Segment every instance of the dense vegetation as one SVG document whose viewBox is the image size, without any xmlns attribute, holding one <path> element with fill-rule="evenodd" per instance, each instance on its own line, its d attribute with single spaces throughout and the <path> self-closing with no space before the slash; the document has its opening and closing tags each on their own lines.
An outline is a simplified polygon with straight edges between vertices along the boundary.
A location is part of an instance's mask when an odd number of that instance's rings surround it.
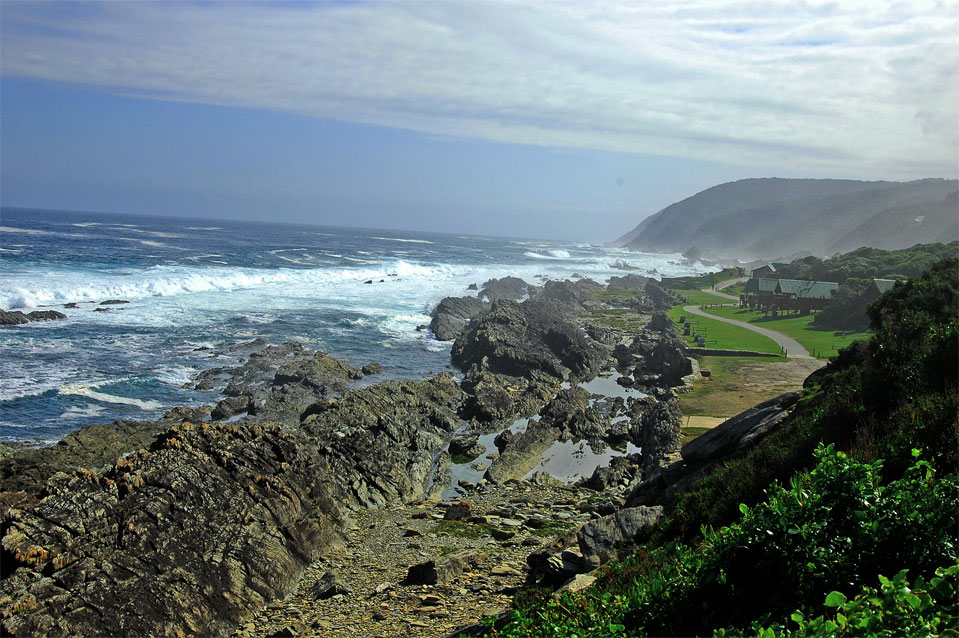
<svg viewBox="0 0 959 638">
<path fill-rule="evenodd" d="M 916 277 L 939 261 L 956 256 L 959 251 L 959 241 L 954 241 L 948 244 L 937 243 L 921 244 L 903 250 L 886 250 L 864 247 L 825 260 L 810 256 L 795 260 L 787 267 L 777 270 L 775 278 L 816 280 L 836 282 L 841 284 L 848 283 L 863 286 L 874 278 L 903 279 Z"/>
<path fill-rule="evenodd" d="M 698 635 L 714 632 L 718 635 L 955 635 L 959 628 L 956 587 L 959 535 L 959 425 L 959 260 L 952 257 L 878 299 L 868 308 L 875 336 L 846 348 L 825 368 L 808 379 L 802 399 L 786 424 L 746 455 L 713 471 L 674 503 L 668 516 L 627 559 L 609 564 L 595 585 L 581 593 L 546 596 L 517 608 L 497 633 L 506 636 Z"/>
</svg>

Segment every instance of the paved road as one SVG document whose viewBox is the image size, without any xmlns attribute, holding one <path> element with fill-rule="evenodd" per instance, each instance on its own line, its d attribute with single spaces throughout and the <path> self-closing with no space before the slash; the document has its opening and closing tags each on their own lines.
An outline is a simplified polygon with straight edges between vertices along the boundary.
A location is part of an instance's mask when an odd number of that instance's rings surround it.
<svg viewBox="0 0 959 638">
<path fill-rule="evenodd" d="M 745 328 L 772 339 L 785 350 L 787 356 L 794 358 L 811 359 L 813 358 L 805 348 L 796 340 L 775 331 L 742 321 L 724 318 L 704 312 L 697 306 L 685 306 L 684 310 L 689 313 Z M 710 289 L 706 291 L 718 296 L 732 300 L 739 301 L 738 297 L 715 291 L 745 280 L 746 278 L 728 280 L 717 285 L 715 290 Z"/>
<path fill-rule="evenodd" d="M 739 301 L 739 297 L 720 292 L 719 291 L 736 284 L 745 282 L 749 279 L 747 277 L 737 278 L 738 279 L 727 280 L 715 285 L 705 291 L 720 297 L 732 300 Z"/>
</svg>

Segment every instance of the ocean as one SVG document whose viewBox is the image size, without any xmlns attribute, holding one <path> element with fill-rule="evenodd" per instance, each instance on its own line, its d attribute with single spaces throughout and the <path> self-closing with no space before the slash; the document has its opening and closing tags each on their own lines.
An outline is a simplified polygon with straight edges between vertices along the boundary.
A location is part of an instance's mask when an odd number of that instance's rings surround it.
<svg viewBox="0 0 959 638">
<path fill-rule="evenodd" d="M 449 371 L 449 342 L 438 342 L 422 326 L 429 323 L 431 310 L 443 297 L 473 294 L 467 286 L 512 274 L 533 283 L 579 275 L 601 281 L 629 271 L 657 277 L 704 273 L 702 264 L 685 262 L 679 255 L 646 254 L 587 244 L 416 232 L 218 220 L 3 208 L 0 212 L 0 308 L 11 310 L 54 309 L 68 314 L 68 319 L 0 328 L 0 441 L 48 444 L 85 424 L 156 418 L 173 405 L 213 405 L 218 394 L 187 389 L 190 381 L 202 369 L 240 363 L 247 353 L 220 351 L 261 337 L 275 343 L 294 340 L 359 366 L 376 360 L 385 368 L 380 378 L 421 378 L 433 372 Z M 101 306 L 108 299 L 130 303 Z"/>
</svg>

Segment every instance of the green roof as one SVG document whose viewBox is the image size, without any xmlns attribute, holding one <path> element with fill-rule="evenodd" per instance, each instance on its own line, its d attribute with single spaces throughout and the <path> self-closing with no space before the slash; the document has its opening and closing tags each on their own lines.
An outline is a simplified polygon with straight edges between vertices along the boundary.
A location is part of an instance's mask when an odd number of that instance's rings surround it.
<svg viewBox="0 0 959 638">
<path fill-rule="evenodd" d="M 873 281 L 881 294 L 886 292 L 894 287 L 896 280 L 886 279 L 874 279 Z"/>
<path fill-rule="evenodd" d="M 833 292 L 839 288 L 839 284 L 831 282 L 781 279 L 778 282 L 777 292 L 786 295 L 792 295 L 797 298 L 806 299 L 831 299 Z"/>
<path fill-rule="evenodd" d="M 759 293 L 763 292 L 770 293 L 774 293 L 779 280 L 775 279 L 761 278 L 751 278 L 747 281 L 744 289 L 746 293 Z"/>
</svg>

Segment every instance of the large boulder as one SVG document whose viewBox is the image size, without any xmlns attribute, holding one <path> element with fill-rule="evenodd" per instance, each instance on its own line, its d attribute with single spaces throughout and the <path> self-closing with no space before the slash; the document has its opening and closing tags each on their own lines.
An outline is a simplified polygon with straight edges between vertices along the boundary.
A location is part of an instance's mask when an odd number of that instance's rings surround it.
<svg viewBox="0 0 959 638">
<path fill-rule="evenodd" d="M 474 297 L 446 297 L 436 307 L 429 327 L 437 339 L 442 341 L 453 340 L 462 334 L 470 320 L 488 308 L 489 305 Z"/>
<path fill-rule="evenodd" d="M 481 300 L 491 301 L 504 300 L 518 301 L 530 296 L 534 287 L 530 285 L 522 279 L 512 276 L 508 276 L 500 279 L 495 278 L 485 282 L 477 297 Z"/>
<path fill-rule="evenodd" d="M 744 452 L 772 431 L 782 424 L 799 397 L 799 392 L 789 392 L 765 401 L 731 418 L 683 446 L 681 452 L 684 459 L 691 462 L 698 462 L 715 460 Z"/>
<path fill-rule="evenodd" d="M 495 301 L 490 311 L 472 324 L 454 344 L 451 355 L 454 363 L 465 371 L 477 368 L 501 374 L 535 379 L 537 373 L 559 379 L 569 376 L 586 377 L 595 375 L 608 360 L 608 350 L 584 334 L 569 306 L 555 301 L 535 299 L 521 304 L 509 301 Z"/>
</svg>

